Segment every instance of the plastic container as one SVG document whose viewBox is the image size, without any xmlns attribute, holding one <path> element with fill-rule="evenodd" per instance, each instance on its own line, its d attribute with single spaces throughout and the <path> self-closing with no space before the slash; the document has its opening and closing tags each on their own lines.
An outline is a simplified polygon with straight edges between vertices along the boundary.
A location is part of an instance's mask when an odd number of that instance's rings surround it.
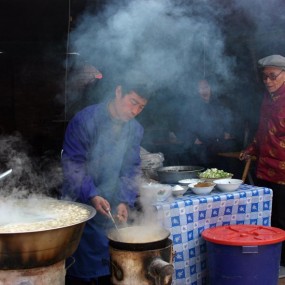
<svg viewBox="0 0 285 285">
<path fill-rule="evenodd" d="M 203 231 L 202 236 L 206 241 L 207 247 L 208 276 L 210 285 L 278 285 L 278 277 L 282 243 L 285 239 L 285 231 L 277 228 L 267 226 L 247 225 L 231 225 L 212 228 Z"/>
</svg>

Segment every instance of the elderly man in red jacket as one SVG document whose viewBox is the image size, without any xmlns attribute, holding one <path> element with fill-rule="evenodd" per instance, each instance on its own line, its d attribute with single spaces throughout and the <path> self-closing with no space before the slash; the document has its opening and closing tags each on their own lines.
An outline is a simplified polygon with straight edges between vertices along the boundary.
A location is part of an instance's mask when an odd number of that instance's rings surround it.
<svg viewBox="0 0 285 285">
<path fill-rule="evenodd" d="M 273 200 L 271 221 L 271 225 L 285 230 L 285 142 L 285 57 L 278 55 L 272 55 L 261 59 L 258 62 L 260 69 L 261 67 L 263 81 L 267 90 L 265 93 L 261 108 L 259 127 L 253 141 L 245 150 L 240 153 L 240 160 L 246 159 L 249 155 L 253 155 L 257 157 L 256 175 L 258 180 L 258 184 L 273 189 Z M 281 265 L 285 266 L 285 243 L 283 243 L 281 259 Z"/>
</svg>

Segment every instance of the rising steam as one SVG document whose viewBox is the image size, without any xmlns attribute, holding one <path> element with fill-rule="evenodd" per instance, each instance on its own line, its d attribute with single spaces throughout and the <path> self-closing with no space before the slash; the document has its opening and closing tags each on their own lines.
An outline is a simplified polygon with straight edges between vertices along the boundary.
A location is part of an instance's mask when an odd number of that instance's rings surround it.
<svg viewBox="0 0 285 285">
<path fill-rule="evenodd" d="M 236 125 L 242 125 L 243 117 L 252 116 L 256 113 L 246 111 L 249 104 L 258 108 L 255 92 L 256 78 L 254 74 L 255 60 L 271 53 L 284 52 L 284 41 L 281 36 L 277 37 L 275 43 L 268 40 L 266 34 L 268 29 L 274 34 L 276 27 L 284 27 L 284 13 L 280 13 L 279 7 L 283 7 L 283 0 L 274 0 L 265 2 L 260 0 L 235 0 L 231 1 L 195 0 L 190 1 L 176 0 L 123 0 L 119 1 L 107 1 L 101 12 L 95 15 L 87 9 L 80 17 L 70 36 L 72 50 L 80 53 L 88 62 L 93 64 L 102 72 L 104 77 L 102 81 L 107 85 L 111 85 L 112 80 L 118 76 L 127 77 L 131 76 L 134 70 L 144 71 L 154 83 L 160 103 L 146 117 L 148 122 L 144 122 L 146 126 L 150 126 L 159 120 L 159 116 L 164 118 L 158 122 L 160 128 L 169 127 L 168 119 L 172 120 L 176 112 L 191 112 L 191 100 L 196 95 L 198 80 L 207 77 L 216 78 L 211 87 L 216 94 L 227 93 L 235 106 L 234 110 L 238 117 Z M 225 109 L 223 117 L 225 121 L 229 120 L 232 110 Z M 95 89 L 95 93 L 100 90 Z"/>
<path fill-rule="evenodd" d="M 32 151 L 30 145 L 24 140 L 20 134 L 14 134 L 16 135 L 4 136 L 0 136 L 0 151 L 1 173 L 2 173 L 12 168 L 12 173 L 0 180 L 1 197 L 11 196 L 19 198 L 30 196 L 32 194 L 51 195 L 55 188 L 59 186 L 61 182 L 61 170 L 58 162 L 54 161 L 46 157 L 36 158 L 31 155 Z"/>
</svg>

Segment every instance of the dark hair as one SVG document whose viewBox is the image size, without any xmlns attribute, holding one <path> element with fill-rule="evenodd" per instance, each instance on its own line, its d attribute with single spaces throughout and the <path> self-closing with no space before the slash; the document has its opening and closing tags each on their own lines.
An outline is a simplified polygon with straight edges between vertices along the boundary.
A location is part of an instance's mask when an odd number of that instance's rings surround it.
<svg viewBox="0 0 285 285">
<path fill-rule="evenodd" d="M 122 87 L 122 91 L 123 95 L 124 95 L 132 91 L 136 93 L 141 97 L 147 100 L 149 100 L 154 92 L 150 84 L 146 83 L 130 83 L 123 82 L 121 85 Z"/>
<path fill-rule="evenodd" d="M 124 70 L 120 72 L 113 71 L 105 76 L 102 82 L 104 86 L 104 92 L 109 93 L 113 95 L 113 90 L 118 86 L 122 86 L 122 92 L 123 96 L 128 93 L 132 91 L 136 93 L 141 97 L 149 100 L 152 95 L 155 91 L 152 82 L 146 74 L 136 70 L 130 69 L 128 70 Z"/>
<path fill-rule="evenodd" d="M 120 75 L 118 79 L 120 80 L 117 85 L 121 85 L 122 87 L 123 95 L 124 95 L 132 91 L 136 93 L 141 97 L 147 100 L 150 98 L 153 92 L 153 88 L 152 81 L 148 75 L 143 71 L 135 67 L 132 67 L 120 73 Z"/>
</svg>

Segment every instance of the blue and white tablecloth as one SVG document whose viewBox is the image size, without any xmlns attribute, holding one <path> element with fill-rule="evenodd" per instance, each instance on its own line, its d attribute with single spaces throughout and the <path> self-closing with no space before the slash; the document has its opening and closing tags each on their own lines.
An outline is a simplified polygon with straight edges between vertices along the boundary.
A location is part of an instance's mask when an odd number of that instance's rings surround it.
<svg viewBox="0 0 285 285">
<path fill-rule="evenodd" d="M 272 202 L 272 189 L 243 184 L 238 190 L 230 193 L 225 193 L 214 191 L 210 195 L 204 196 L 198 196 L 194 194 L 190 194 L 177 199 L 171 198 L 166 201 L 155 204 L 158 211 L 158 218 L 162 225 L 172 233 L 170 237 L 173 241 L 173 248 L 175 253 L 174 262 L 175 271 L 172 284 L 181 285 L 202 285 L 206 284 L 206 244 L 200 233 L 207 228 L 232 224 L 249 224 L 270 226 L 270 222 Z"/>
</svg>

